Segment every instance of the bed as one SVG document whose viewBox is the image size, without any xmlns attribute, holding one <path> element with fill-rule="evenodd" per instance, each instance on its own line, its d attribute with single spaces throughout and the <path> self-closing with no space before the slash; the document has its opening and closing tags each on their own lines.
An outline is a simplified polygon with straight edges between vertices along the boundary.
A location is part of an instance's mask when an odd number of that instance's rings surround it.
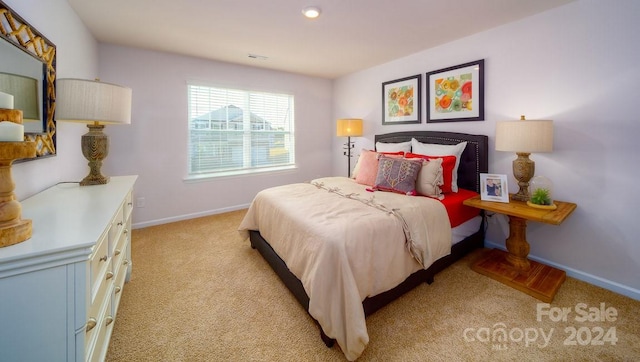
<svg viewBox="0 0 640 362">
<path fill-rule="evenodd" d="M 442 252 L 442 242 L 436 247 L 418 252 L 411 250 L 413 239 L 420 239 L 422 235 L 408 235 L 405 231 L 404 259 L 413 258 L 415 265 L 399 279 L 395 274 L 393 281 L 385 280 L 380 283 L 374 280 L 366 283 L 376 287 L 345 286 L 344 277 L 336 282 L 336 287 L 329 291 L 317 292 L 315 280 L 320 279 L 325 285 L 334 273 L 327 263 L 309 266 L 313 262 L 323 258 L 307 256 L 302 262 L 292 260 L 292 251 L 283 249 L 278 240 L 273 240 L 274 235 L 285 235 L 271 232 L 272 244 L 268 240 L 267 231 L 252 224 L 257 217 L 254 208 L 259 208 L 255 199 L 239 230 L 250 238 L 251 248 L 256 248 L 300 303 L 319 324 L 321 338 L 329 348 L 337 341 L 348 360 L 355 360 L 362 352 L 369 341 L 363 319 L 422 283 L 432 283 L 436 274 L 475 249 L 483 246 L 484 238 L 484 222 L 476 222 L 473 230 L 466 232 L 461 240 L 454 235 L 460 228 L 447 228 L 450 238 L 444 238 L 431 228 L 427 233 L 426 239 L 447 239 L 447 252 Z M 413 139 L 424 144 L 455 145 L 463 142 L 467 143 L 459 160 L 457 183 L 461 189 L 480 192 L 479 175 L 488 171 L 488 136 L 446 132 L 415 131 L 383 134 L 374 136 L 376 144 L 396 144 L 408 142 Z M 313 181 L 307 184 L 294 184 L 294 189 L 281 188 L 277 198 L 291 196 L 297 200 L 307 197 L 314 201 L 313 196 L 308 196 L 313 188 L 332 194 L 339 194 L 344 189 L 343 195 L 335 195 L 331 197 L 350 198 L 358 198 L 366 192 L 359 192 L 356 185 L 348 184 L 352 179 L 341 180 L 337 178 L 325 178 Z M 342 312 L 337 316 L 325 317 L 318 309 L 334 302 L 324 294 L 332 295 L 334 289 L 343 289 L 338 293 L 344 299 L 347 294 L 351 299 L 359 297 L 357 301 L 359 310 L 341 305 L 337 308 Z M 294 219 L 300 218 L 274 208 L 267 213 L 276 213 L 280 224 L 285 228 L 298 223 Z M 398 217 L 406 225 L 416 223 L 408 215 Z M 364 267 L 367 273 L 383 268 L 379 265 Z M 298 233 L 290 233 L 285 238 L 300 237 L 307 232 L 302 231 Z M 393 249 L 378 252 L 395 255 L 398 246 L 394 244 Z M 428 199 L 424 198 L 396 195 L 407 200 Z M 381 193 L 375 192 L 377 198 L 396 197 Z M 368 251 L 363 253 L 371 260 L 378 261 L 377 256 L 370 256 Z M 398 208 L 389 205 L 387 214 L 391 214 Z M 301 263 L 308 269 L 313 269 L 313 273 L 303 271 Z M 352 263 L 351 256 L 347 256 L 345 263 Z M 309 229 L 321 229 L 320 226 L 311 228 L 307 225 Z M 249 214 L 255 215 L 248 222 Z M 339 186 L 330 186 L 335 181 Z M 355 205 L 360 204 L 355 201 L 349 200 Z M 385 234 L 380 230 L 375 234 Z M 301 254 L 296 249 L 293 254 Z M 375 279 L 377 274 L 367 279 Z M 337 266 L 341 270 L 347 268 Z M 362 321 L 358 320 L 362 313 Z M 394 283 L 390 288 L 388 283 Z"/>
</svg>

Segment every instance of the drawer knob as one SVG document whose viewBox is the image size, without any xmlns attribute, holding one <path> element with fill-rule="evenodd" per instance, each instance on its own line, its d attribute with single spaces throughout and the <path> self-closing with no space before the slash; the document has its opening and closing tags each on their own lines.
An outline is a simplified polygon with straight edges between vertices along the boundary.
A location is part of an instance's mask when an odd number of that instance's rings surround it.
<svg viewBox="0 0 640 362">
<path fill-rule="evenodd" d="M 134 204 L 132 202 L 128 202 L 127 204 L 128 206 L 132 206 Z"/>
<path fill-rule="evenodd" d="M 111 316 L 107 316 L 106 319 L 105 326 L 107 326 L 111 324 L 113 322 L 114 318 Z"/>
<path fill-rule="evenodd" d="M 113 278 L 114 274 L 113 272 L 109 271 L 108 273 L 107 271 L 106 278 L 104 279 L 108 280 L 112 278 Z"/>
<path fill-rule="evenodd" d="M 115 288 L 115 294 L 117 294 L 121 292 L 122 288 L 119 286 Z"/>
<path fill-rule="evenodd" d="M 86 332 L 88 332 L 92 330 L 97 324 L 97 322 L 95 318 L 89 318 L 86 325 Z"/>
<path fill-rule="evenodd" d="M 129 260 L 124 259 L 126 260 L 123 261 L 123 265 L 128 265 L 129 264 Z"/>
<path fill-rule="evenodd" d="M 125 229 L 124 232 L 125 235 L 128 234 L 129 231 L 127 230 L 129 229 Z"/>
<path fill-rule="evenodd" d="M 123 224 L 123 222 L 121 221 L 117 223 L 118 226 L 122 226 Z"/>
<path fill-rule="evenodd" d="M 107 260 L 107 255 L 105 255 L 98 260 L 101 262 L 106 262 Z"/>
<path fill-rule="evenodd" d="M 122 250 L 116 249 L 114 255 L 115 253 L 115 257 L 116 256 L 120 255 L 121 251 Z"/>
</svg>

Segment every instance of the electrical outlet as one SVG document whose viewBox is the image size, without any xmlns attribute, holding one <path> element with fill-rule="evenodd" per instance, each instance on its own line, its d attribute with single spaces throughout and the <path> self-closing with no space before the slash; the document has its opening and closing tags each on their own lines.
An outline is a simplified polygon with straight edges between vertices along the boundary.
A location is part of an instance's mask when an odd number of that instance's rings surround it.
<svg viewBox="0 0 640 362">
<path fill-rule="evenodd" d="M 146 205 L 146 201 L 144 197 L 138 197 L 136 200 L 136 207 L 139 208 L 144 208 Z"/>
</svg>

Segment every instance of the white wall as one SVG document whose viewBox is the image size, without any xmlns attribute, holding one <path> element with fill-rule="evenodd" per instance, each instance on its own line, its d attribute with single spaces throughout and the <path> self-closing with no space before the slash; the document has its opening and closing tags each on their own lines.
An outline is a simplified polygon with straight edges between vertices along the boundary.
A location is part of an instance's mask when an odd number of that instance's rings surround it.
<svg viewBox="0 0 640 362">
<path fill-rule="evenodd" d="M 485 134 L 490 137 L 490 172 L 508 174 L 511 192 L 518 189 L 512 174 L 511 162 L 516 155 L 493 151 L 495 122 L 501 120 L 517 120 L 522 113 L 529 119 L 553 119 L 555 127 L 554 153 L 533 155 L 537 174 L 551 178 L 555 185 L 555 199 L 576 202 L 578 209 L 560 226 L 529 223 L 527 237 L 531 245 L 531 257 L 567 270 L 568 274 L 640 300 L 640 224 L 634 210 L 640 202 L 640 195 L 635 187 L 639 178 L 636 139 L 640 134 L 640 121 L 637 110 L 640 78 L 640 26 L 636 18 L 640 11 L 640 2 L 632 0 L 609 2 L 594 0 L 580 0 L 541 14 L 379 66 L 338 79 L 334 86 L 334 119 L 340 117 L 363 117 L 365 121 L 365 137 L 359 139 L 356 148 L 373 147 L 373 134 L 410 130 L 441 130 Z M 381 82 L 412 75 L 424 72 L 485 58 L 485 121 L 381 126 Z M 487 242 L 503 248 L 508 229 L 494 222 L 489 227 Z M 333 140 L 333 174 L 343 174 L 346 161 L 339 151 L 341 140 Z"/>
<path fill-rule="evenodd" d="M 7 5 L 52 42 L 57 46 L 57 78 L 73 77 L 84 78 L 92 78 L 97 75 L 98 63 L 97 43 L 71 8 L 66 0 L 3 0 Z M 80 151 L 80 136 L 86 132 L 86 127 L 77 124 L 59 123 L 57 127 L 57 156 L 13 165 L 12 172 L 16 187 L 15 191 L 17 198 L 21 200 L 61 181 L 74 180 L 88 170 L 87 163 Z"/>
<path fill-rule="evenodd" d="M 101 80 L 131 87 L 133 91 L 132 124 L 124 126 L 107 126 L 105 130 L 110 136 L 110 153 L 103 166 L 104 173 L 108 175 L 136 174 L 140 176 L 135 188 L 136 198 L 145 197 L 145 208 L 134 207 L 134 221 L 137 227 L 200 216 L 247 207 L 257 192 L 267 187 L 289 183 L 306 181 L 317 177 L 330 175 L 331 157 L 329 150 L 333 137 L 331 113 L 332 84 L 329 80 L 199 59 L 171 54 L 105 44 L 100 44 L 99 49 Z M 295 99 L 296 170 L 275 173 L 221 178 L 197 182 L 186 182 L 188 129 L 187 124 L 187 81 L 252 90 L 274 91 L 293 94 Z"/>
</svg>

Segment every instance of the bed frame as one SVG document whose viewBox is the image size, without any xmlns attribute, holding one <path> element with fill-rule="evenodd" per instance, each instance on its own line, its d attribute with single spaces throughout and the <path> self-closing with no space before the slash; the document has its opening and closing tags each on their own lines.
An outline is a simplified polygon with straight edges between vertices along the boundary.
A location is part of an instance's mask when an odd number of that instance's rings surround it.
<svg viewBox="0 0 640 362">
<path fill-rule="evenodd" d="M 413 138 L 423 143 L 454 145 L 464 141 L 468 143 L 461 157 L 458 173 L 458 183 L 459 187 L 480 192 L 480 185 L 479 174 L 488 172 L 488 137 L 484 135 L 475 135 L 460 133 L 425 131 L 414 131 L 412 132 L 399 132 L 379 135 L 375 135 L 375 142 L 396 143 L 409 141 Z M 452 246 L 451 254 L 436 261 L 427 269 L 420 270 L 414 273 L 393 289 L 371 297 L 367 297 L 363 302 L 365 316 L 368 316 L 414 288 L 424 282 L 431 284 L 435 275 L 473 250 L 482 247 L 484 243 L 484 222 L 477 232 Z M 283 260 L 279 257 L 266 240 L 260 235 L 259 231 L 250 231 L 250 239 L 252 248 L 257 249 L 264 258 L 304 308 L 308 311 L 309 303 L 309 298 L 300 280 L 290 272 Z M 321 338 L 328 347 L 332 347 L 335 341 L 324 334 L 320 327 Z"/>
</svg>

